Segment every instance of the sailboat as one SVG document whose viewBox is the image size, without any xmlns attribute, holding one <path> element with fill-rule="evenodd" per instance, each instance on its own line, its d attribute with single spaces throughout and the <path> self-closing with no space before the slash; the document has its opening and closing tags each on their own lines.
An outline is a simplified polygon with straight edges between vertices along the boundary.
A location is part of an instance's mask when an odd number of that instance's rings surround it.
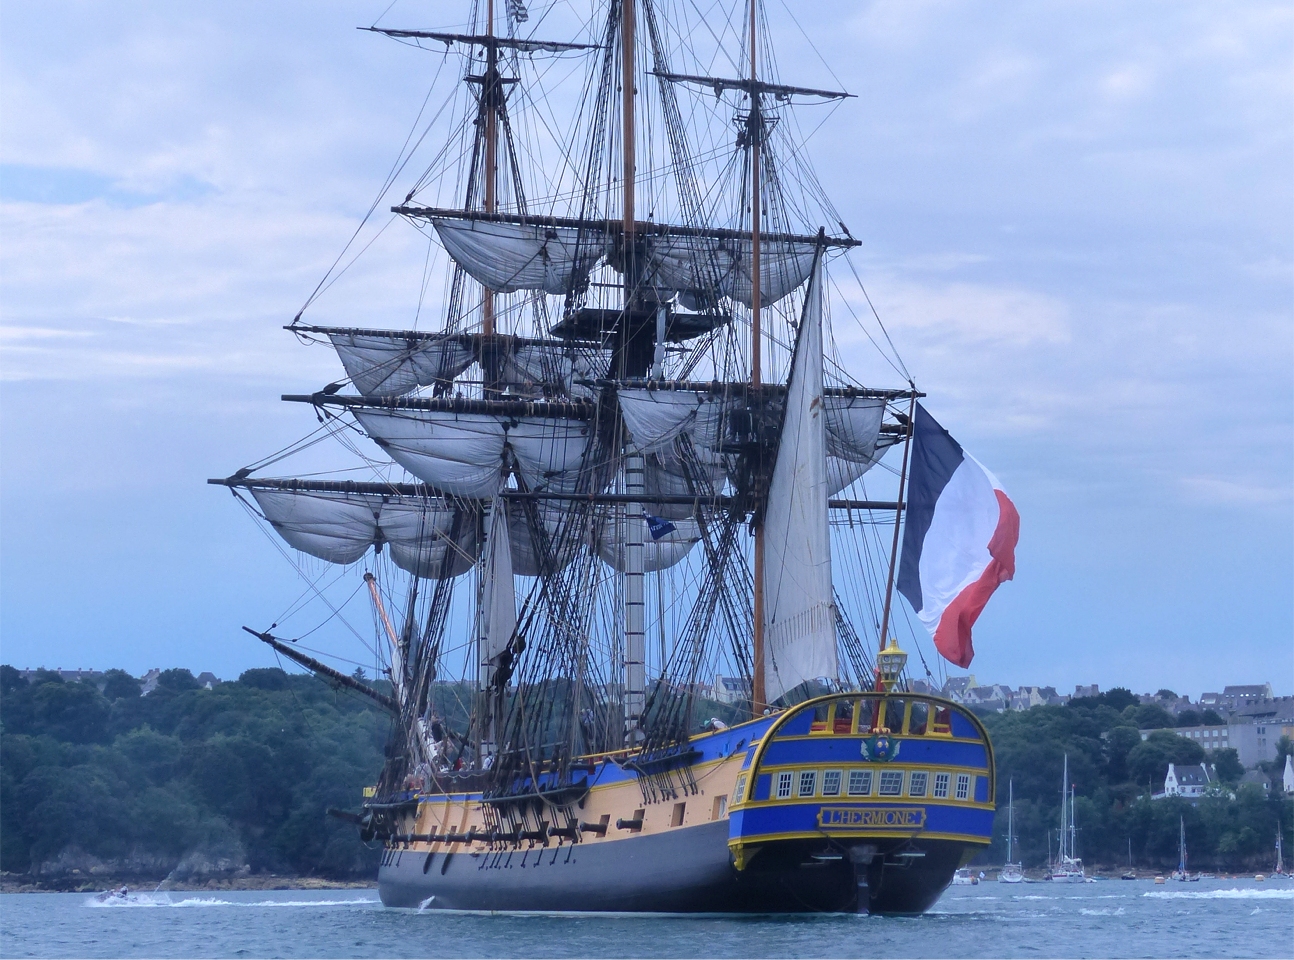
<svg viewBox="0 0 1294 960">
<path fill-rule="evenodd" d="M 473 0 L 466 29 L 366 28 L 435 54 L 466 87 L 452 137 L 392 212 L 427 234 L 429 257 L 447 258 L 442 309 L 434 329 L 307 323 L 300 312 L 286 330 L 304 342 L 332 345 L 346 375 L 311 393 L 284 396 L 310 411 L 320 427 L 297 444 L 216 481 L 289 546 L 326 619 L 348 623 L 345 604 L 360 596 L 370 604 L 380 686 L 310 655 L 279 625 L 247 630 L 284 657 L 382 706 L 393 718 L 385 765 L 357 811 L 335 811 L 383 849 L 377 879 L 384 905 L 430 909 L 550 911 L 923 912 L 991 837 L 995 795 L 993 745 L 975 714 L 940 696 L 911 691 L 892 609 L 904 500 L 922 408 L 912 381 L 880 387 L 857 383 L 831 345 L 828 268 L 856 246 L 812 174 L 794 116 L 801 105 L 841 101 L 847 93 L 780 83 L 760 0 L 738 4 L 728 25 L 678 22 L 659 0 L 607 0 L 581 35 L 539 36 L 521 0 Z M 324 440 L 350 457 L 334 474 L 267 475 L 266 471 Z M 868 473 L 894 449 L 882 472 L 897 477 L 897 496 L 868 497 Z M 545 84 L 570 76 L 578 90 L 550 97 Z M 725 676 L 744 692 L 735 703 L 719 702 Z M 333 563 L 340 600 L 319 585 Z M 732 77 L 707 74 L 720 61 L 735 64 Z"/>
<path fill-rule="evenodd" d="M 1013 801 L 1013 779 L 1009 783 L 1007 846 L 1007 861 L 1000 870 L 998 876 L 998 881 L 1006 883 L 1019 883 L 1023 881 L 1024 877 L 1021 863 L 1015 862 L 1012 855 L 1014 836 Z"/>
<path fill-rule="evenodd" d="M 1184 881 L 1199 880 L 1199 876 L 1191 877 L 1187 868 L 1187 852 L 1184 825 L 1184 817 L 1179 817 L 1179 864 L 1171 875 L 1171 880 Z"/>
<path fill-rule="evenodd" d="M 1068 757 L 1066 753 L 1064 760 L 1062 787 L 1061 821 L 1059 833 L 1060 848 L 1057 859 L 1050 865 L 1048 880 L 1059 882 L 1081 883 L 1087 880 L 1082 860 L 1075 857 L 1076 836 L 1077 830 L 1074 815 L 1074 790 L 1068 776 Z"/>
<path fill-rule="evenodd" d="M 1128 839 L 1128 850 L 1129 860 L 1128 869 L 1121 875 L 1121 879 L 1126 880 L 1136 880 L 1137 878 L 1135 870 L 1133 866 L 1132 851 L 1132 845 L 1131 836 Z"/>
<path fill-rule="evenodd" d="M 1283 846 L 1282 829 L 1278 822 L 1275 845 L 1276 861 L 1274 870 L 1272 874 L 1273 878 L 1288 878 L 1290 875 L 1286 873 L 1283 861 Z"/>
</svg>

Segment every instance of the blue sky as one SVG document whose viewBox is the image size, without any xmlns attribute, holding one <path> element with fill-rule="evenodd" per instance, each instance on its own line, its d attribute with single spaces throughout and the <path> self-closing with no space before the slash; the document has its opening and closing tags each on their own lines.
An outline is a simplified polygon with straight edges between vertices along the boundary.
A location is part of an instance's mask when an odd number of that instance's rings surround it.
<svg viewBox="0 0 1294 960">
<path fill-rule="evenodd" d="M 780 1 L 769 0 L 783 78 L 857 93 L 812 138 L 817 172 L 861 247 L 855 263 L 931 411 L 1006 484 L 1023 517 L 1016 580 L 1001 589 L 975 629 L 979 680 L 1199 691 L 1261 679 L 1294 693 L 1294 393 L 1294 13 L 1286 3 L 822 2 L 797 27 Z M 314 421 L 277 397 L 335 379 L 335 358 L 282 332 L 371 202 L 427 92 L 429 56 L 355 30 L 383 13 L 383 3 L 4 3 L 0 73 L 0 658 L 21 666 L 186 666 L 227 676 L 272 661 L 237 627 L 267 624 L 302 592 L 294 572 L 225 494 L 203 484 L 308 432 Z M 320 305 L 319 321 L 403 326 L 415 310 L 425 246 L 413 229 L 396 223 Z M 463 19 L 459 4 L 398 2 L 383 23 L 443 27 Z M 838 325 L 837 344 L 870 372 L 859 335 Z"/>
</svg>

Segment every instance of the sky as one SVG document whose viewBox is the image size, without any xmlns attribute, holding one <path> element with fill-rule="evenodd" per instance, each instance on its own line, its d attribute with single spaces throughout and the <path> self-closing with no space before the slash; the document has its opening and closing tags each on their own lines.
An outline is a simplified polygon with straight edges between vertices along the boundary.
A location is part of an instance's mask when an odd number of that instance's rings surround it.
<svg viewBox="0 0 1294 960">
<path fill-rule="evenodd" d="M 1194 696 L 1225 684 L 1270 681 L 1280 694 L 1294 693 L 1294 12 L 1288 3 L 818 2 L 812 10 L 767 0 L 782 80 L 854 92 L 811 137 L 816 172 L 861 247 L 852 256 L 871 298 L 932 413 L 1002 481 L 1023 517 L 1015 580 L 1000 589 L 974 630 L 980 682 L 1168 688 Z M 0 36 L 0 659 L 21 667 L 184 667 L 229 678 L 274 659 L 238 627 L 267 624 L 302 593 L 297 575 L 224 491 L 204 484 L 301 437 L 315 426 L 309 410 L 277 401 L 282 392 L 309 392 L 340 375 L 335 357 L 282 331 L 337 256 L 376 195 L 424 100 L 438 58 L 354 29 L 371 23 L 440 28 L 461 22 L 466 3 L 377 2 L 1 3 Z M 315 321 L 406 327 L 417 309 L 426 242 L 398 220 L 319 303 Z M 861 332 L 838 324 L 836 346 L 865 365 Z"/>
</svg>

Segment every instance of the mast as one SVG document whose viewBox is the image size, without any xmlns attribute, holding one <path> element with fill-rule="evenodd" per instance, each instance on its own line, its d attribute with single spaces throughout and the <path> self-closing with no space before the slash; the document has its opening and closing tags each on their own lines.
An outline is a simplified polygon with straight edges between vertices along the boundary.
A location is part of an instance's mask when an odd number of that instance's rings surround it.
<svg viewBox="0 0 1294 960">
<path fill-rule="evenodd" d="M 759 90 L 755 85 L 757 81 L 756 32 L 757 0 L 750 0 L 750 87 L 751 110 L 748 122 L 750 126 L 752 235 L 751 254 L 752 283 L 751 380 L 753 391 L 757 393 L 761 383 L 760 248 L 760 139 L 762 120 L 759 115 Z M 765 558 L 765 534 L 761 516 L 754 526 L 754 549 L 752 629 L 753 649 L 752 692 L 752 714 L 758 717 L 766 707 L 765 616 L 764 576 Z"/>
<path fill-rule="evenodd" d="M 499 92 L 498 73 L 498 46 L 488 42 L 485 46 L 485 81 L 481 86 L 481 97 L 485 102 L 485 213 L 497 213 L 498 133 L 498 111 L 496 101 Z M 488 336 L 494 333 L 494 291 L 485 286 L 481 298 L 481 332 Z M 494 40 L 494 0 L 485 0 L 485 36 Z"/>
<path fill-rule="evenodd" d="M 905 443 L 897 498 L 891 551 L 879 641 L 879 649 L 884 649 L 887 644 L 887 636 L 892 606 L 893 591 L 896 572 L 906 479 L 914 430 L 915 418 L 916 391 L 913 387 L 911 394 Z"/>
<path fill-rule="evenodd" d="M 1008 825 L 1007 846 L 1007 864 L 1013 863 L 1012 852 L 1013 822 L 1013 779 L 1009 781 Z"/>
<path fill-rule="evenodd" d="M 625 537 L 624 604 L 624 733 L 626 746 L 633 746 L 640 737 L 641 719 L 645 702 L 646 672 L 643 513 L 641 503 L 629 502 L 622 506 L 623 525 L 618 532 Z M 635 220 L 635 89 L 636 14 L 635 0 L 622 0 L 621 18 L 622 88 L 622 237 L 624 256 L 624 294 L 621 324 L 621 377 L 628 372 L 622 365 L 627 361 L 632 336 L 631 319 L 637 286 Z M 645 462 L 641 453 L 626 453 L 623 463 L 623 492 L 631 498 L 643 495 Z"/>
</svg>

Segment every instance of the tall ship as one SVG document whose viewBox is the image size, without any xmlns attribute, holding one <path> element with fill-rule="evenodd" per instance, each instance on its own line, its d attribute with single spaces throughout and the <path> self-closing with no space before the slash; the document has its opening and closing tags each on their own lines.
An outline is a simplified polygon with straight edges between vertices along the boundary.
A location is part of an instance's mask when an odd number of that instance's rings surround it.
<svg viewBox="0 0 1294 960">
<path fill-rule="evenodd" d="M 760 0 L 744 0 L 691 21 L 660 0 L 600 1 L 564 35 L 518 0 L 475 0 L 457 29 L 365 28 L 425 50 L 437 80 L 383 191 L 398 189 L 392 216 L 426 234 L 427 264 L 413 320 L 345 314 L 325 323 L 317 299 L 340 275 L 332 270 L 286 330 L 305 343 L 331 345 L 345 374 L 312 393 L 289 394 L 319 425 L 299 442 L 217 481 L 288 546 L 323 622 L 290 633 L 278 624 L 248 631 L 328 681 L 372 698 L 392 714 L 392 732 L 380 778 L 348 817 L 366 842 L 381 844 L 379 895 L 388 907 L 499 911 L 924 912 L 962 866 L 989 844 L 997 799 L 992 744 L 970 711 L 911 682 L 906 647 L 969 664 L 970 627 L 995 586 L 1012 575 L 1017 516 L 998 483 L 934 421 L 865 298 L 847 253 L 857 245 L 810 166 L 805 136 L 847 92 L 782 82 Z M 363 618 L 372 631 L 354 630 L 386 682 L 377 685 L 309 648 L 308 633 Z M 865 383 L 855 374 L 866 333 L 890 384 Z M 418 172 L 415 147 L 434 155 Z"/>
</svg>

